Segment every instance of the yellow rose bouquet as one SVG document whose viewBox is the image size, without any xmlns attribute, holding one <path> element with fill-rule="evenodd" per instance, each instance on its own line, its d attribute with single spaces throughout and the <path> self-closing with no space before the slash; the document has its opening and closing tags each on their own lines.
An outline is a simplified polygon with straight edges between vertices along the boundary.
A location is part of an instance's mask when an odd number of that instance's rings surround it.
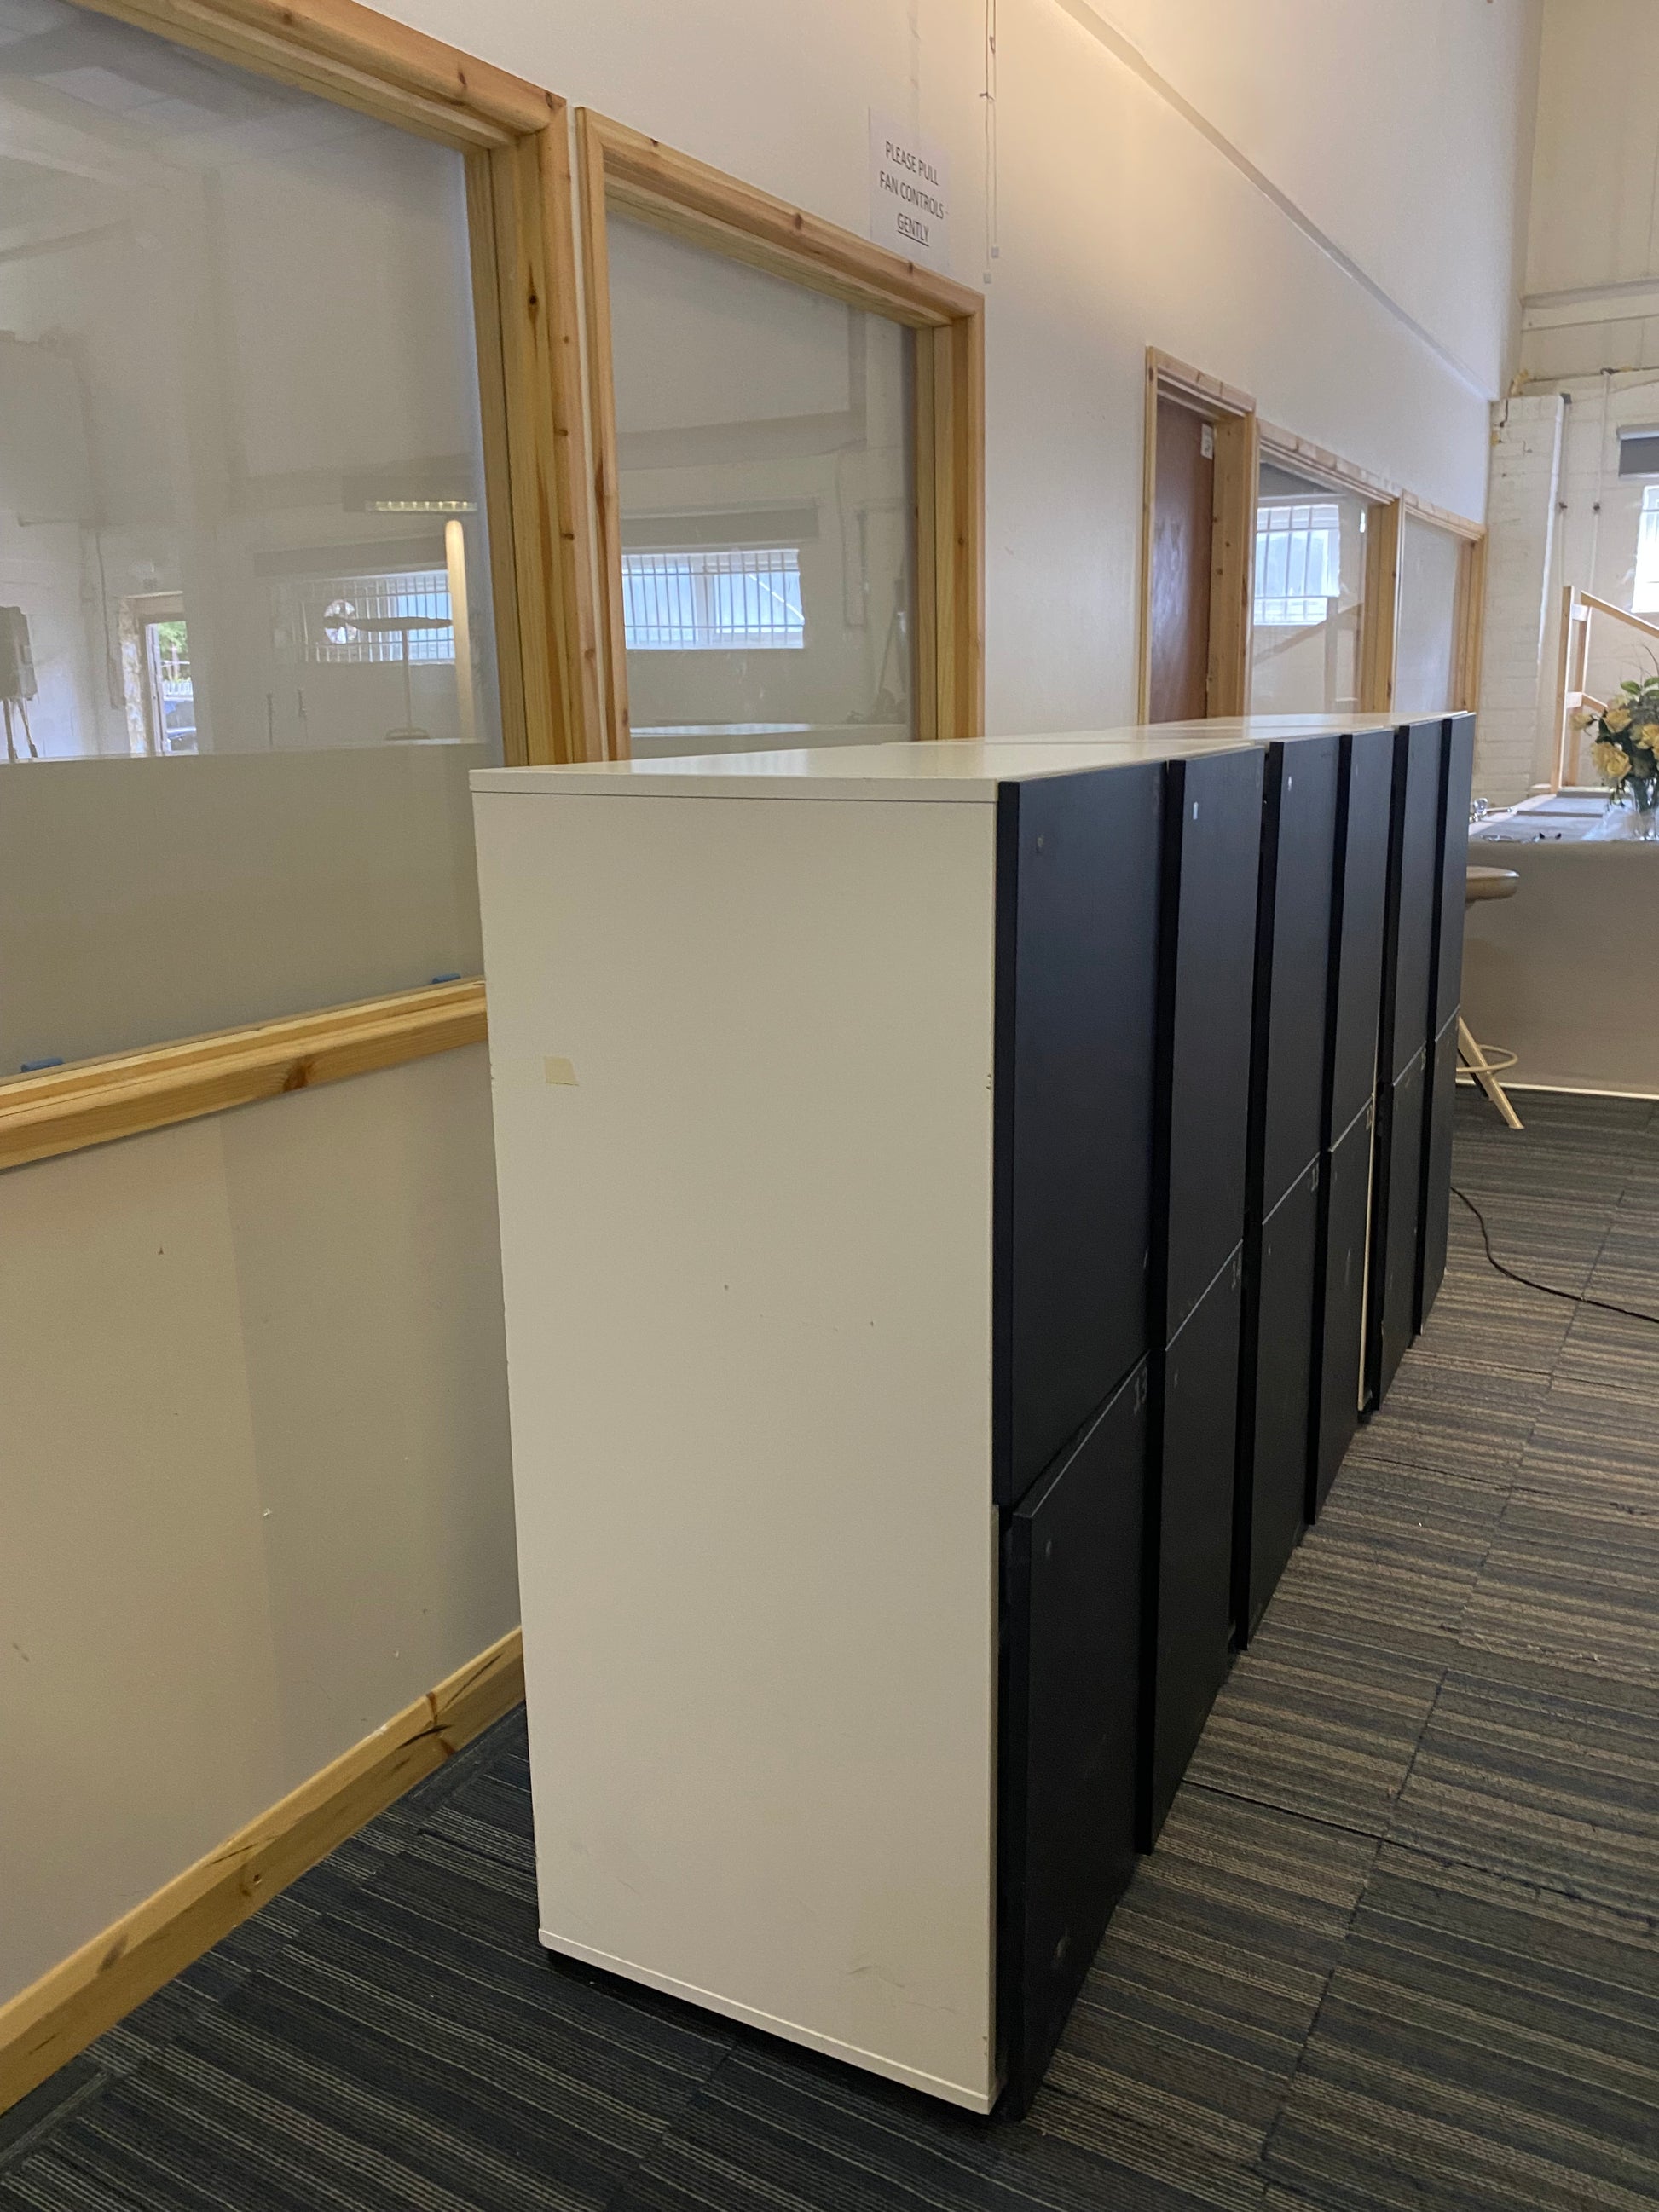
<svg viewBox="0 0 1659 2212">
<path fill-rule="evenodd" d="M 1643 679 L 1624 681 L 1620 696 L 1599 711 L 1587 709 L 1579 719 L 1581 728 L 1593 734 L 1592 757 L 1599 774 L 1610 787 L 1609 805 L 1635 809 L 1641 835 L 1652 836 L 1659 799 L 1659 672 Z"/>
</svg>

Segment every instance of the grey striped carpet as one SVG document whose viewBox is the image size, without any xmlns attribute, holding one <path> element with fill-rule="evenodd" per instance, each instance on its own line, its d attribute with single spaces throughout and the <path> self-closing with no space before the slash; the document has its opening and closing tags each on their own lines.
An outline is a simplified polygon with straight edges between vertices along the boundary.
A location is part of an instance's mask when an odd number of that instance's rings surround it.
<svg viewBox="0 0 1659 2212">
<path fill-rule="evenodd" d="M 1485 1266 L 1472 1217 L 1454 1205 L 1451 1262 L 1441 1302 L 1223 1695 L 1163 1838 L 1117 1913 L 1048 2081 L 1025 2124 L 986 2124 L 596 1975 L 545 1964 L 537 1945 L 522 1725 L 508 1718 L 0 2122 L 0 2212 L 885 2212 L 1334 2208 L 1640 2212 L 1659 2191 L 1659 1330 L 1511 1285 Z M 1559 1285 L 1659 1311 L 1659 1112 L 1642 1103 L 1524 1097 L 1521 1137 L 1460 1094 L 1456 1176 L 1486 1212 L 1499 1255 Z"/>
</svg>

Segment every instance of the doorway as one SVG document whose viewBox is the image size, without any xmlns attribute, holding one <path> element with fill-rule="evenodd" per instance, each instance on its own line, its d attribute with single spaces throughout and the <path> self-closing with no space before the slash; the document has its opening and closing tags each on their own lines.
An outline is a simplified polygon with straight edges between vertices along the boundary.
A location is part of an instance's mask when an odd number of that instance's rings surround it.
<svg viewBox="0 0 1659 2212">
<path fill-rule="evenodd" d="M 1213 423 L 1179 401 L 1160 394 L 1156 402 L 1156 447 L 1149 624 L 1149 718 L 1153 723 L 1203 718 L 1209 714 L 1210 607 L 1215 466 Z"/>
<path fill-rule="evenodd" d="M 1141 720 L 1158 723 L 1243 714 L 1248 697 L 1257 441 L 1254 403 L 1245 395 L 1154 352 L 1148 356 L 1139 711 Z"/>
</svg>

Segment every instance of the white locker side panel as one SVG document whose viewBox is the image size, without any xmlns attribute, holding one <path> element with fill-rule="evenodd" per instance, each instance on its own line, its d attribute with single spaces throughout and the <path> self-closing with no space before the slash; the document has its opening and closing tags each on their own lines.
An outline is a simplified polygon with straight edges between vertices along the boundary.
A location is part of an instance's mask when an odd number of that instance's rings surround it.
<svg viewBox="0 0 1659 2212">
<path fill-rule="evenodd" d="M 545 1943 L 983 2111 L 994 2100 L 996 1530 L 989 1486 L 995 805 L 964 802 L 480 793 L 477 795 L 540 1911 Z"/>
</svg>

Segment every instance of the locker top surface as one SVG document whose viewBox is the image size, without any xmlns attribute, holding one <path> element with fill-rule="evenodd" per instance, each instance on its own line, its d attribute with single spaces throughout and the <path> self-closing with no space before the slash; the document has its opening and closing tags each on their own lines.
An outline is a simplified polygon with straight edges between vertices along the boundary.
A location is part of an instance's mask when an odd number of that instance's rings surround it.
<svg viewBox="0 0 1659 2212">
<path fill-rule="evenodd" d="M 1395 717 L 1249 717 L 934 743 L 831 744 L 796 749 L 473 771 L 471 787 L 479 795 L 633 795 L 939 800 L 992 803 L 1003 785 L 1120 766 L 1201 757 L 1310 737 L 1398 726 Z"/>
</svg>

